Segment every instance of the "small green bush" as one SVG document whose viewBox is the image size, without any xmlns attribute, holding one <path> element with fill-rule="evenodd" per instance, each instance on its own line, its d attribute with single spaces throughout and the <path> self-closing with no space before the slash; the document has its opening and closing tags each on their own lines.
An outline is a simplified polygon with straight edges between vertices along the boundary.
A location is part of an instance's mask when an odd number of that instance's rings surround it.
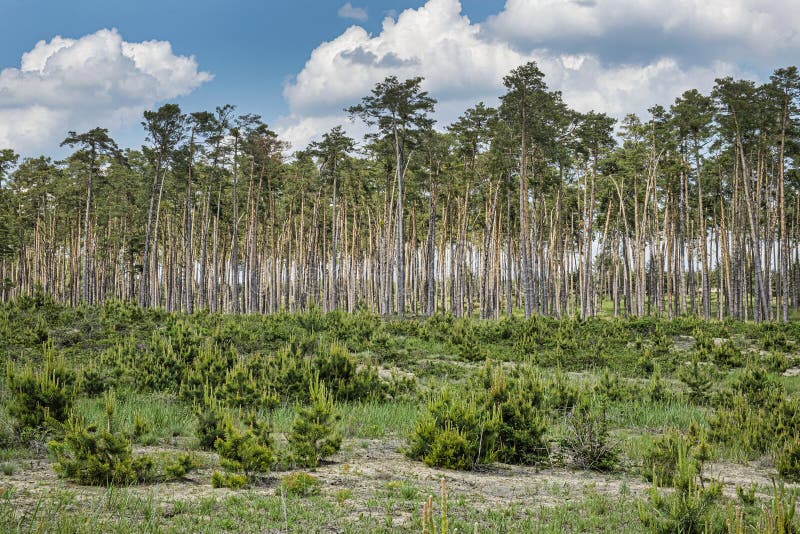
<svg viewBox="0 0 800 534">
<path fill-rule="evenodd" d="M 670 431 L 654 440 L 645 452 L 643 460 L 642 471 L 645 480 L 655 483 L 660 486 L 671 486 L 676 477 L 681 451 L 685 450 L 687 456 L 686 460 L 694 463 L 693 468 L 698 472 L 702 472 L 703 465 L 709 458 L 709 446 L 698 427 L 693 424 L 689 430 L 688 435 L 684 435 L 675 430 Z"/>
<path fill-rule="evenodd" d="M 617 374 L 613 373 L 607 368 L 605 368 L 603 374 L 598 382 L 595 386 L 595 393 L 612 401 L 618 401 L 628 397 L 628 392 L 624 385 Z"/>
<path fill-rule="evenodd" d="M 699 352 L 709 353 L 713 350 L 714 346 L 714 341 L 712 337 L 706 333 L 703 329 L 698 327 L 694 329 L 692 334 L 695 339 L 695 344 L 694 349 Z"/>
<path fill-rule="evenodd" d="M 200 466 L 199 462 L 195 455 L 188 453 L 182 453 L 172 459 L 164 464 L 163 469 L 165 474 L 165 478 L 169 480 L 180 480 L 185 479 L 186 475 Z"/>
<path fill-rule="evenodd" d="M 465 326 L 462 333 L 460 335 L 457 344 L 459 356 L 463 359 L 470 362 L 479 362 L 485 360 L 487 355 L 486 352 L 477 337 L 473 328 Z"/>
<path fill-rule="evenodd" d="M 549 456 L 549 451 L 544 437 L 547 430 L 547 422 L 544 407 L 546 395 L 544 383 L 538 374 L 523 371 L 523 376 L 510 381 L 501 367 L 493 369 L 488 361 L 484 372 L 490 375 L 491 379 L 484 378 L 484 383 L 488 385 L 481 399 L 482 409 L 487 413 L 497 413 L 499 418 L 493 426 L 496 435 L 486 435 L 486 444 L 492 444 L 492 438 L 497 460 L 507 463 L 521 465 L 534 465 L 543 463 Z"/>
<path fill-rule="evenodd" d="M 543 381 L 544 391 L 544 405 L 550 410 L 563 413 L 572 409 L 578 401 L 580 396 L 577 386 L 573 383 L 569 382 L 561 370 L 557 368 L 556 372 L 551 374 Z"/>
<path fill-rule="evenodd" d="M 751 406 L 743 395 L 738 394 L 727 402 L 727 406 L 717 409 L 709 419 L 710 435 L 713 441 L 735 445 L 742 448 L 745 452 L 759 454 L 767 450 L 772 443 L 774 438 L 769 431 L 768 420 L 770 416 L 757 407 Z"/>
<path fill-rule="evenodd" d="M 474 454 L 474 447 L 469 442 L 463 431 L 450 427 L 448 427 L 437 434 L 428 452 L 423 459 L 424 463 L 429 466 L 458 470 L 470 470 L 477 463 L 477 459 Z M 478 451 L 475 455 L 480 455 Z"/>
<path fill-rule="evenodd" d="M 777 484 L 773 480 L 773 494 L 771 502 L 769 506 L 765 506 L 762 510 L 762 518 L 759 524 L 762 528 L 762 532 L 786 534 L 793 534 L 798 532 L 798 526 L 795 520 L 797 505 L 797 490 L 793 489 L 787 490 L 782 482 Z"/>
<path fill-rule="evenodd" d="M 690 362 L 688 366 L 681 368 L 678 374 L 678 378 L 689 388 L 689 401 L 696 404 L 704 404 L 708 399 L 712 384 L 711 373 L 704 363 L 695 355 Z"/>
<path fill-rule="evenodd" d="M 206 450 L 213 450 L 217 439 L 224 437 L 225 429 L 225 412 L 214 397 L 206 397 L 205 402 L 195 408 L 197 419 L 196 434 L 200 447 Z"/>
<path fill-rule="evenodd" d="M 775 465 L 776 469 L 781 476 L 787 480 L 796 481 L 800 480 L 800 438 L 796 437 L 787 441 L 777 452 L 775 458 Z"/>
<path fill-rule="evenodd" d="M 113 433 L 105 429 L 99 429 L 94 425 L 84 426 L 80 421 L 73 421 L 68 424 L 68 428 L 62 440 L 53 440 L 49 447 L 56 460 L 54 467 L 59 476 L 84 485 L 127 485 L 150 478 L 152 471 L 152 461 L 145 458 L 134 459 L 131 453 L 131 443 L 123 433 Z"/>
<path fill-rule="evenodd" d="M 671 485 L 676 489 L 672 493 L 661 494 L 656 483 L 652 487 L 647 501 L 639 501 L 638 506 L 639 517 L 648 532 L 663 534 L 683 533 L 688 534 L 704 534 L 708 532 L 721 532 L 724 524 L 721 509 L 715 505 L 722 495 L 722 484 L 713 479 L 706 487 L 699 482 L 701 475 L 696 463 L 689 457 L 688 445 L 684 442 L 677 445 L 677 459 Z"/>
<path fill-rule="evenodd" d="M 651 401 L 656 402 L 664 401 L 670 397 L 670 393 L 666 384 L 661 376 L 660 366 L 655 365 L 647 387 L 647 394 Z"/>
<path fill-rule="evenodd" d="M 712 361 L 719 366 L 723 368 L 741 367 L 744 363 L 744 357 L 740 349 L 731 342 L 728 341 L 723 343 L 716 345 L 711 349 L 710 356 Z"/>
<path fill-rule="evenodd" d="M 761 338 L 761 346 L 763 350 L 770 351 L 786 352 L 791 349 L 789 339 L 784 332 L 780 332 L 766 331 Z"/>
<path fill-rule="evenodd" d="M 237 429 L 230 418 L 226 422 L 224 436 L 217 439 L 214 446 L 220 457 L 220 464 L 226 471 L 244 475 L 249 483 L 254 481 L 257 475 L 269 472 L 274 462 L 272 443 L 266 425 L 260 425 L 241 431 Z"/>
<path fill-rule="evenodd" d="M 297 466 L 312 468 L 318 466 L 320 461 L 338 452 L 341 446 L 342 438 L 335 429 L 335 423 L 338 418 L 334 410 L 333 397 L 322 381 L 317 380 L 312 383 L 310 390 L 310 404 L 306 406 L 298 406 L 294 423 L 288 436 L 288 440 L 292 450 L 292 457 Z"/>
<path fill-rule="evenodd" d="M 96 397 L 114 386 L 114 379 L 101 369 L 95 363 L 93 359 L 89 366 L 85 367 L 80 374 L 79 385 L 79 390 L 85 395 L 89 397 Z"/>
<path fill-rule="evenodd" d="M 285 494 L 290 496 L 303 497 L 318 495 L 321 490 L 321 482 L 317 477 L 305 472 L 297 472 L 285 475 L 282 479 L 280 487 Z"/>
<path fill-rule="evenodd" d="M 478 405 L 474 396 L 465 394 L 459 394 L 445 387 L 429 400 L 426 412 L 419 418 L 411 435 L 406 453 L 409 457 L 420 460 L 431 466 L 466 470 L 473 469 L 475 465 L 493 461 L 496 456 L 496 432 L 502 418 L 497 410 L 488 413 Z"/>
<path fill-rule="evenodd" d="M 530 465 L 544 463 L 549 457 L 549 450 L 546 442 L 548 390 L 554 391 L 555 404 L 570 404 L 574 392 L 559 378 L 548 383 L 528 367 L 521 367 L 514 377 L 509 378 L 500 366 L 495 367 L 488 361 L 469 386 L 469 392 L 444 388 L 428 401 L 427 410 L 418 420 L 410 439 L 406 454 L 431 466 L 455 469 L 472 469 L 477 465 L 497 460 L 511 464 Z"/>
<path fill-rule="evenodd" d="M 642 469 L 645 480 L 659 484 L 671 484 L 675 473 L 678 457 L 678 448 L 684 441 L 684 437 L 677 432 L 673 431 L 655 439 L 645 452 Z"/>
<path fill-rule="evenodd" d="M 336 342 L 318 351 L 312 361 L 312 374 L 315 373 L 318 380 L 325 383 L 326 387 L 336 401 L 372 400 L 382 400 L 385 392 L 385 384 L 380 378 L 374 364 L 360 365 L 358 360 L 343 344 Z M 309 387 L 313 380 L 309 380 Z"/>
<path fill-rule="evenodd" d="M 800 399 L 784 397 L 779 387 L 775 386 L 773 390 L 768 392 L 760 388 L 739 388 L 720 401 L 720 404 L 709 419 L 710 437 L 714 441 L 738 447 L 750 456 L 755 457 L 770 451 L 778 451 L 800 434 Z M 749 398 L 745 391 L 749 391 Z"/>
<path fill-rule="evenodd" d="M 657 324 L 653 331 L 651 339 L 652 345 L 649 347 L 650 351 L 650 356 L 654 359 L 658 360 L 668 357 L 674 344 L 672 339 L 666 334 L 661 324 Z"/>
<path fill-rule="evenodd" d="M 745 506 L 751 506 L 755 505 L 757 501 L 756 496 L 757 487 L 755 483 L 751 483 L 747 489 L 739 485 L 736 486 L 736 491 L 737 497 L 740 503 Z"/>
<path fill-rule="evenodd" d="M 223 473 L 219 471 L 213 471 L 211 479 L 212 488 L 221 488 L 240 489 L 246 487 L 248 483 L 247 477 L 243 475 L 234 473 Z"/>
<path fill-rule="evenodd" d="M 74 389 L 74 375 L 68 371 L 63 359 L 56 357 L 51 341 L 44 346 L 44 363 L 38 370 L 31 367 L 16 368 L 9 360 L 6 376 L 8 389 L 11 394 L 11 399 L 7 408 L 10 415 L 15 419 L 20 430 L 33 429 L 41 429 L 47 426 L 66 422 L 73 405 Z"/>
<path fill-rule="evenodd" d="M 142 437 L 150 432 L 152 428 L 151 424 L 145 419 L 144 419 L 138 412 L 134 413 L 133 426 L 130 432 L 131 436 L 133 440 L 140 440 Z"/>
<path fill-rule="evenodd" d="M 734 394 L 740 394 L 744 396 L 748 404 L 755 407 L 762 407 L 769 408 L 777 405 L 783 397 L 784 391 L 780 383 L 770 376 L 768 370 L 762 366 L 750 363 L 744 370 L 732 383 L 731 388 Z"/>
<path fill-rule="evenodd" d="M 227 405 L 232 408 L 243 409 L 241 408 L 252 409 L 258 407 L 261 402 L 263 394 L 263 386 L 259 385 L 252 372 L 243 362 L 239 361 L 232 367 L 227 370 L 224 380 L 216 391 L 217 397 Z"/>
<path fill-rule="evenodd" d="M 0 465 L 0 472 L 7 476 L 11 476 L 14 475 L 17 469 L 17 464 L 10 462 L 2 462 Z"/>
<path fill-rule="evenodd" d="M 770 371 L 778 373 L 783 373 L 790 367 L 790 363 L 788 357 L 783 352 L 771 351 L 769 355 L 765 358 L 764 363 Z"/>
<path fill-rule="evenodd" d="M 561 440 L 561 448 L 569 456 L 571 464 L 576 468 L 599 471 L 612 471 L 619 465 L 619 455 L 616 445 L 612 443 L 608 435 L 608 424 L 605 409 L 601 402 L 597 401 L 591 404 L 588 398 L 576 405 L 565 421 L 565 434 Z"/>
</svg>

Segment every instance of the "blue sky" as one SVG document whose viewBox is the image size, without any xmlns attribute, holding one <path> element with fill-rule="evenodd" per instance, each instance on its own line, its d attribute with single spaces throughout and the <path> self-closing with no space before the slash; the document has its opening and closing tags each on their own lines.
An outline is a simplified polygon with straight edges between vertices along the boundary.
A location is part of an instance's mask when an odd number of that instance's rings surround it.
<svg viewBox="0 0 800 534">
<path fill-rule="evenodd" d="M 201 69 L 214 74 L 214 83 L 204 84 L 187 97 L 177 100 L 188 108 L 210 108 L 227 103 L 236 104 L 245 111 L 262 113 L 266 117 L 273 117 L 286 112 L 287 108 L 281 94 L 285 79 L 299 72 L 312 50 L 321 42 L 335 38 L 353 23 L 358 23 L 373 31 L 379 29 L 384 14 L 422 5 L 423 1 L 409 2 L 373 1 L 364 4 L 368 17 L 366 21 L 342 18 L 336 14 L 343 3 L 332 0 L 269 1 L 265 0 L 138 0 L 134 2 L 111 0 L 0 0 L 0 20 L 8 21 L 0 34 L 0 67 L 17 66 L 23 53 L 29 50 L 40 40 L 49 40 L 55 35 L 78 38 L 104 28 L 117 28 L 126 41 L 166 40 L 170 42 L 176 54 L 195 56 Z M 484 17 L 494 11 L 486 8 L 493 2 L 464 2 L 465 11 Z"/>
<path fill-rule="evenodd" d="M 690 86 L 708 91 L 716 76 L 729 75 L 766 79 L 771 71 L 800 57 L 800 3 L 793 0 L 774 0 L 765 6 L 757 0 L 530 0 L 482 1 L 478 0 L 376 1 L 298 0 L 291 2 L 244 0 L 142 0 L 135 2 L 88 0 L 0 0 L 0 142 L 25 154 L 56 153 L 56 144 L 69 129 L 109 126 L 122 145 L 135 146 L 143 141 L 138 124 L 142 109 L 175 100 L 188 112 L 233 103 L 242 112 L 256 112 L 298 148 L 344 119 L 341 107 L 355 102 L 387 74 L 426 76 L 426 88 L 440 101 L 437 119 L 443 125 L 481 99 L 491 104 L 501 92 L 502 75 L 519 63 L 533 59 L 541 65 L 551 86 L 562 90 L 568 103 L 581 110 L 598 109 L 620 116 L 629 111 L 641 113 L 654 103 L 668 104 Z M 354 135 L 361 134 L 357 125 L 348 125 Z M 97 33 L 113 27 L 117 33 Z M 57 35 L 69 41 L 53 41 Z M 23 66 L 24 54 L 32 52 Z"/>
</svg>

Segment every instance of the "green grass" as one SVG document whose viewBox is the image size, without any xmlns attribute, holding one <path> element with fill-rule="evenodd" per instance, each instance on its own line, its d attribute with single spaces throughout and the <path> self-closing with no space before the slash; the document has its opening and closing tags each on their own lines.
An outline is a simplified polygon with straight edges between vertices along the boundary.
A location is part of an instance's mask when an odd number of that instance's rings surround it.
<svg viewBox="0 0 800 534">
<path fill-rule="evenodd" d="M 794 396 L 800 394 L 800 375 L 792 376 L 785 376 L 779 375 L 777 378 L 778 380 L 783 386 L 787 394 Z"/>
<path fill-rule="evenodd" d="M 337 422 L 337 429 L 345 436 L 362 439 L 375 439 L 391 437 L 406 437 L 413 428 L 420 409 L 417 403 L 404 401 L 395 403 L 377 402 L 353 403 L 344 403 L 336 405 L 336 410 L 340 418 Z M 276 409 L 272 415 L 273 430 L 278 433 L 287 433 L 291 428 L 294 418 L 294 409 L 290 406 Z"/>
<path fill-rule="evenodd" d="M 130 393 L 116 393 L 116 405 L 113 421 L 116 430 L 128 431 L 133 428 L 135 418 L 138 414 L 149 426 L 151 430 L 141 438 L 147 443 L 163 442 L 174 437 L 193 437 L 196 418 L 190 407 L 176 400 L 171 395 Z M 77 413 L 85 417 L 87 422 L 105 426 L 106 418 L 104 399 L 100 398 L 82 398 L 77 400 L 75 408 Z"/>
<path fill-rule="evenodd" d="M 679 400 L 663 402 L 659 401 L 655 402 L 645 398 L 640 400 L 612 403 L 607 412 L 609 422 L 612 427 L 628 429 L 638 429 L 651 432 L 659 432 L 669 428 L 688 429 L 691 423 L 696 423 L 704 427 L 708 410 Z"/>
<path fill-rule="evenodd" d="M 368 503 L 365 508 L 347 500 L 338 503 L 334 495 L 298 497 L 247 491 L 231 495 L 221 495 L 190 502 L 183 500 L 160 502 L 153 492 L 140 494 L 124 489 L 108 489 L 78 506 L 76 493 L 66 491 L 42 498 L 34 510 L 24 513 L 12 509 L 9 497 L 0 500 L 0 528 L 6 533 L 29 532 L 71 533 L 76 532 L 144 532 L 148 533 L 175 532 L 287 532 L 313 532 L 334 531 L 360 533 L 420 532 L 422 528 L 420 509 L 425 497 L 415 485 L 402 481 Z M 616 495 L 601 494 L 589 487 L 579 498 L 563 505 L 549 506 L 533 497 L 527 506 L 484 503 L 476 507 L 455 493 L 448 494 L 447 522 L 450 531 L 507 533 L 526 532 L 642 532 L 636 513 L 636 503 L 624 490 Z M 439 494 L 434 497 L 434 521 L 438 529 L 441 522 Z"/>
<path fill-rule="evenodd" d="M 429 397 L 445 385 L 466 396 L 475 387 L 483 362 L 463 362 L 456 333 L 467 325 L 478 336 L 488 357 L 502 364 L 509 378 L 517 368 L 533 364 L 544 379 L 563 371 L 564 383 L 592 396 L 607 367 L 612 378 L 619 377 L 606 410 L 610 433 L 623 455 L 619 471 L 602 475 L 618 483 L 619 492 L 551 481 L 521 498 L 512 487 L 481 492 L 481 469 L 459 487 L 475 488 L 466 494 L 453 491 L 448 514 L 450 532 L 641 532 L 636 503 L 641 496 L 632 494 L 624 481 L 637 479 L 643 455 L 656 436 L 671 428 L 684 432 L 694 423 L 704 430 L 715 408 L 688 403 L 686 385 L 677 380 L 677 369 L 690 358 L 691 342 L 677 343 L 658 358 L 667 400 L 653 401 L 648 396 L 649 378 L 640 359 L 658 331 L 667 336 L 690 336 L 699 327 L 711 336 L 732 339 L 745 350 L 760 347 L 766 336 L 776 332 L 794 340 L 800 331 L 797 325 L 757 325 L 730 321 L 706 323 L 689 317 L 668 321 L 653 318 L 570 320 L 516 318 L 499 322 L 443 317 L 400 320 L 309 313 L 268 316 L 186 315 L 122 306 L 32 309 L 0 304 L 4 337 L 0 349 L 16 361 L 36 363 L 42 361 L 41 338 L 49 336 L 71 369 L 79 374 L 86 363 L 95 360 L 103 349 L 133 335 L 137 353 L 150 351 L 153 364 L 161 364 L 161 353 L 153 354 L 154 331 L 161 343 L 174 343 L 176 353 L 193 355 L 209 338 L 220 354 L 232 354 L 232 361 L 250 364 L 277 352 L 292 338 L 303 346 L 297 361 L 311 361 L 334 340 L 344 344 L 359 368 L 371 362 L 415 376 L 417 389 L 394 400 L 336 403 L 337 429 L 346 440 L 340 457 L 349 464 L 360 457 L 379 462 L 375 454 L 403 447 Z M 429 494 L 438 495 L 438 476 L 463 476 L 444 470 L 418 478 L 386 475 L 357 481 L 350 475 L 325 475 L 320 496 L 280 496 L 278 474 L 269 474 L 251 491 L 210 490 L 208 482 L 192 478 L 197 490 L 172 500 L 167 489 L 158 485 L 108 489 L 87 489 L 48 480 L 50 493 L 13 494 L 5 489 L 4 480 L 19 480 L 35 462 L 45 462 L 41 448 L 29 447 L 32 438 L 49 439 L 40 433 L 20 434 L 4 408 L 10 399 L 4 376 L 0 376 L 0 532 L 162 532 L 279 531 L 404 532 L 421 530 L 420 506 Z M 147 423 L 147 431 L 135 444 L 170 449 L 197 448 L 195 408 L 170 392 L 116 391 L 115 430 L 130 432 L 137 417 Z M 269 415 L 279 448 L 283 448 L 295 417 L 294 398 L 286 395 Z M 104 426 L 106 417 L 103 396 L 76 399 L 74 409 L 89 422 Z M 751 458 L 733 444 L 711 444 L 714 461 L 743 461 Z M 564 434 L 565 413 L 549 413 L 547 437 L 555 445 Z M 742 370 L 717 368 L 713 390 L 728 388 Z M 800 377 L 776 376 L 789 396 L 800 395 Z M 203 478 L 218 466 L 214 454 L 204 454 Z M 281 372 L 256 373 L 255 383 L 259 388 Z M 226 374 L 223 368 L 212 385 L 220 391 Z M 578 481 L 591 476 L 578 471 L 567 472 Z M 530 345 L 517 343 L 522 335 L 530 335 Z M 434 498 L 434 517 L 438 517 L 439 497 Z M 610 302 L 605 301 L 602 313 L 611 314 Z M 190 363 L 173 360 L 170 369 Z M 798 362 L 798 354 L 786 354 L 790 361 Z M 555 455 L 554 465 L 565 464 Z"/>
</svg>

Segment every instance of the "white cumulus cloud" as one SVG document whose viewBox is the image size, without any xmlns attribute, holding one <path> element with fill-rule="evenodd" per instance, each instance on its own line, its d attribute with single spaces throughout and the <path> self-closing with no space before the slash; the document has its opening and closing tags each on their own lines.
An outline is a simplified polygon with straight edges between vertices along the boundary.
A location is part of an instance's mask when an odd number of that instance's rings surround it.
<svg viewBox="0 0 800 534">
<path fill-rule="evenodd" d="M 746 61 L 757 61 L 778 56 L 788 60 L 800 50 L 800 4 L 795 0 L 508 0 L 503 10 L 486 21 L 486 30 L 493 35 L 522 46 L 547 44 L 568 47 L 592 47 L 600 53 L 654 55 L 668 53 L 680 54 L 688 61 L 706 60 L 714 56 L 727 55 Z"/>
<path fill-rule="evenodd" d="M 337 13 L 339 17 L 347 19 L 354 19 L 360 21 L 366 21 L 368 17 L 366 9 L 358 7 L 354 7 L 349 1 L 339 8 Z"/>
<path fill-rule="evenodd" d="M 418 9 L 406 9 L 396 18 L 386 17 L 378 34 L 372 35 L 356 24 L 331 41 L 320 44 L 311 54 L 303 69 L 283 87 L 290 114 L 276 122 L 277 130 L 298 150 L 323 133 L 328 126 L 348 122 L 342 108 L 358 103 L 376 84 L 390 74 L 402 78 L 424 76 L 423 88 L 439 101 L 436 117 L 441 127 L 454 120 L 465 110 L 481 100 L 493 106 L 504 91 L 501 79 L 514 68 L 530 60 L 537 61 L 551 88 L 561 90 L 567 103 L 580 111 L 599 110 L 621 117 L 630 112 L 644 113 L 653 104 L 668 105 L 686 89 L 695 88 L 705 91 L 711 88 L 716 77 L 741 74 L 747 70 L 730 61 L 715 59 L 702 64 L 691 64 L 674 55 L 659 54 L 642 60 L 614 61 L 593 49 L 575 50 L 549 45 L 544 37 L 522 46 L 515 37 L 528 33 L 549 36 L 566 16 L 545 8 L 537 13 L 521 11 L 523 0 L 509 0 L 504 10 L 480 25 L 462 14 L 459 0 L 430 0 Z M 594 0 L 531 0 L 543 4 L 547 2 L 571 15 L 592 7 Z M 574 20 L 564 27 L 577 34 L 607 31 L 586 14 L 587 20 Z M 506 20 L 516 15 L 515 27 Z M 353 135 L 359 130 L 354 125 L 349 125 Z"/>
<path fill-rule="evenodd" d="M 212 75 L 199 70 L 195 58 L 174 54 L 170 43 L 165 41 L 125 42 L 115 29 L 104 29 L 77 39 L 54 37 L 49 42 L 42 40 L 22 56 L 19 68 L 6 68 L 0 71 L 0 147 L 9 147 L 28 155 L 44 149 L 50 149 L 65 137 L 67 130 L 83 130 L 98 126 L 114 128 L 138 118 L 143 110 L 158 102 L 187 94 L 203 83 L 212 79 Z"/>
</svg>

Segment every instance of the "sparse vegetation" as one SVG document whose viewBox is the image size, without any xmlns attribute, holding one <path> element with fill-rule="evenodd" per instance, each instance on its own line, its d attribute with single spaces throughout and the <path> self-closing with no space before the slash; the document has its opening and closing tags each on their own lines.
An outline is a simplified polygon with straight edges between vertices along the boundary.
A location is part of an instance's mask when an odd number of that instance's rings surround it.
<svg viewBox="0 0 800 534">
<path fill-rule="evenodd" d="M 769 358 L 744 357 L 742 367 L 704 352 L 703 343 L 679 341 L 698 333 L 698 320 L 595 320 L 583 322 L 512 318 L 497 322 L 442 316 L 387 321 L 367 314 L 286 314 L 278 321 L 270 316 L 184 315 L 117 307 L 20 309 L 15 303 L 0 306 L 19 331 L 36 324 L 48 340 L 5 345 L 14 357 L 3 379 L 0 395 L 11 401 L 0 407 L 0 427 L 3 431 L 1 488 L 10 488 L 0 501 L 0 526 L 13 532 L 15 525 L 49 530 L 55 517 L 23 513 L 19 502 L 58 514 L 60 525 L 82 520 L 101 526 L 112 504 L 87 520 L 58 490 L 90 495 L 84 485 L 126 490 L 131 526 L 156 513 L 155 530 L 179 529 L 208 506 L 269 509 L 262 523 L 280 531 L 289 519 L 312 529 L 341 524 L 358 505 L 374 511 L 358 520 L 356 530 L 391 530 L 385 520 L 402 529 L 441 528 L 439 486 L 425 481 L 448 477 L 448 530 L 512 528 L 535 530 L 548 523 L 569 530 L 633 532 L 718 529 L 741 524 L 744 533 L 761 524 L 797 525 L 789 507 L 798 469 L 797 434 L 800 427 L 793 375 L 781 376 Z M 762 344 L 761 326 L 730 322 L 714 333 L 728 335 L 741 354 L 751 354 Z M 481 499 L 494 499 L 508 483 L 529 495 L 546 495 L 550 506 L 529 508 L 529 499 L 503 493 L 508 515 L 487 510 Z M 162 514 L 140 499 L 166 482 L 188 493 Z M 24 496 L 24 479 L 54 472 L 72 485 L 45 478 L 50 497 Z M 65 341 L 67 323 L 87 332 L 78 351 Z M 480 345 L 482 361 L 464 357 L 465 342 Z M 779 502 L 774 500 L 770 477 L 786 484 Z M 744 471 L 730 485 L 723 474 L 733 466 Z M 767 328 L 793 337 L 795 324 Z M 640 363 L 652 350 L 660 356 L 652 367 Z M 85 387 L 89 377 L 102 381 L 103 387 Z M 425 500 L 427 516 L 418 512 L 418 501 Z M 313 506 L 317 514 L 304 516 L 303 506 Z M 33 398 L 51 399 L 49 409 Z M 585 490 L 585 483 L 607 489 Z M 40 361 L 49 373 L 34 370 Z M 576 502 L 587 512 L 574 514 Z M 32 405 L 30 418 L 20 411 Z"/>
</svg>

